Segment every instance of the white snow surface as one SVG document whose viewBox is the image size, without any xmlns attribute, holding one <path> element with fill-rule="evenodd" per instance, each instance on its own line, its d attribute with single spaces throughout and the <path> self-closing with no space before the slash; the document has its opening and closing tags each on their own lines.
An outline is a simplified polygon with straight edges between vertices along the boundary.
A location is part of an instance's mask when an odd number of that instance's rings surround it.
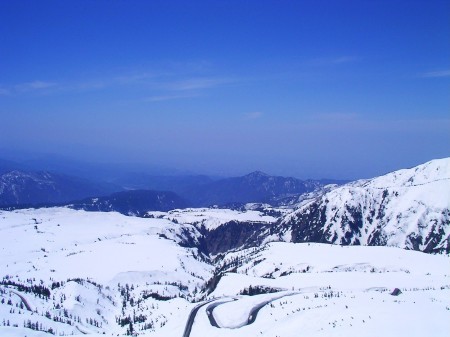
<svg viewBox="0 0 450 337">
<path fill-rule="evenodd" d="M 0 233 L 3 238 L 7 238 L 0 246 L 0 266 L 4 275 L 23 275 L 47 280 L 50 275 L 53 279 L 80 278 L 88 278 L 104 284 L 114 284 L 125 281 L 129 277 L 148 280 L 152 278 L 162 281 L 168 274 L 171 281 L 176 273 L 179 282 L 194 279 L 181 267 L 182 263 L 192 259 L 189 272 L 198 273 L 203 277 L 208 277 L 209 273 L 202 264 L 192 257 L 194 251 L 181 247 L 176 243 L 181 226 L 164 219 L 146 219 L 126 216 L 113 212 L 106 213 L 78 211 L 65 208 L 44 208 L 40 209 L 19 210 L 10 212 L 0 211 Z M 160 238 L 161 233 L 172 240 Z"/>
<path fill-rule="evenodd" d="M 282 224 L 295 223 L 297 218 L 310 213 L 317 202 L 320 208 L 325 210 L 326 220 L 323 226 L 323 231 L 332 243 L 341 243 L 352 230 L 348 222 L 361 221 L 361 228 L 352 234 L 350 240 L 352 244 L 358 243 L 363 245 L 372 244 L 375 234 L 379 235 L 380 239 L 384 245 L 410 249 L 426 250 L 430 244 L 435 244 L 437 249 L 445 250 L 450 233 L 450 158 L 431 161 L 413 168 L 396 171 L 383 176 L 368 180 L 362 180 L 347 184 L 334 189 L 318 198 L 301 205 L 299 209 L 283 218 Z"/>
<path fill-rule="evenodd" d="M 28 320 L 41 326 L 47 332 L 49 328 L 61 335 L 103 332 L 125 334 L 128 324 L 121 327 L 116 323 L 116 319 L 142 315 L 146 317 L 145 322 L 135 324 L 136 329 L 143 328 L 145 324 L 151 324 L 147 332 L 169 327 L 183 329 L 185 317 L 192 304 L 181 298 L 165 301 L 159 301 L 147 295 L 155 294 L 167 298 L 183 296 L 188 298 L 212 276 L 213 267 L 201 259 L 196 248 L 184 248 L 179 245 L 183 234 L 181 230 L 186 230 L 195 235 L 196 231 L 192 226 L 175 224 L 165 219 L 148 219 L 125 216 L 114 212 L 107 213 L 78 211 L 65 208 L 45 208 L 10 211 L 0 211 L 0 269 L 3 282 L 10 281 L 24 285 L 43 285 L 52 291 L 50 299 L 40 298 L 30 293 L 17 291 L 15 287 L 0 284 L 0 298 L 5 299 L 0 305 L 0 317 L 21 329 Z M 127 286 L 128 305 L 122 309 L 124 298 L 120 294 Z M 30 306 L 32 311 L 27 310 L 16 293 L 21 294 Z M 54 281 L 62 284 L 51 289 Z M 169 323 L 169 318 L 180 317 Z M 8 299 L 13 300 L 11 305 L 7 304 Z M 64 321 L 55 322 L 55 317 Z M 0 327 L 0 337 L 4 335 Z"/>
<path fill-rule="evenodd" d="M 324 244 L 275 242 L 226 254 L 213 265 L 194 248 L 186 247 L 184 238 L 188 234 L 194 241 L 200 238 L 199 226 L 212 230 L 229 221 L 276 223 L 276 219 L 248 207 L 246 211 L 215 209 L 192 209 L 148 213 L 154 218 L 136 218 L 115 213 L 87 212 L 61 208 L 30 209 L 0 212 L 0 336 L 17 337 L 36 337 L 53 336 L 48 331 L 61 335 L 92 336 L 125 335 L 129 326 L 128 318 L 133 322 L 133 332 L 140 336 L 183 337 L 190 312 L 199 304 L 191 301 L 207 296 L 195 317 L 189 337 L 263 336 L 267 337 L 330 336 L 413 336 L 447 336 L 450 329 L 450 257 L 391 247 L 347 246 Z M 441 221 L 442 211 L 449 208 L 449 159 L 430 162 L 413 169 L 398 171 L 382 177 L 357 182 L 333 189 L 318 199 L 328 200 L 327 214 L 339 218 L 348 205 L 365 209 L 383 206 L 384 220 L 375 224 L 383 226 L 389 245 L 408 248 L 407 236 L 413 231 L 430 233 L 426 224 L 434 219 Z M 224 273 L 214 290 L 206 295 L 202 290 L 217 269 Z M 49 298 L 20 288 L 16 284 L 49 288 Z M 211 314 L 220 327 L 212 326 L 206 309 L 212 304 L 218 304 Z M 253 296 L 241 295 L 251 287 L 266 293 Z M 373 219 L 372 224 L 366 223 L 361 232 L 360 241 L 375 223 Z M 390 294 L 396 287 L 402 292 L 398 297 Z M 292 214 L 309 207 L 304 199 L 302 206 Z M 389 195 L 381 203 L 385 189 Z M 253 309 L 260 306 L 256 314 Z"/>
<path fill-rule="evenodd" d="M 198 327 L 193 336 L 211 335 L 216 336 L 298 336 L 300 332 L 307 336 L 446 336 L 450 328 L 448 317 L 450 309 L 450 260 L 448 256 L 432 255 L 389 247 L 340 246 L 324 244 L 296 244 L 279 242 L 268 244 L 260 249 L 250 249 L 228 254 L 223 261 L 223 265 L 239 258 L 242 263 L 235 273 L 227 273 L 220 281 L 212 297 L 236 299 L 219 306 L 214 310 L 215 319 L 223 328 L 218 331 L 210 327 L 204 317 L 200 316 Z M 252 296 L 237 296 L 241 291 L 250 286 L 259 286 L 282 290 L 277 293 Z M 247 319 L 252 307 L 259 303 L 265 302 L 271 297 L 276 299 L 262 308 L 253 324 L 236 329 Z M 398 297 L 389 294 L 397 287 L 403 292 Z"/>
<path fill-rule="evenodd" d="M 178 223 L 194 225 L 199 228 L 204 226 L 206 230 L 213 230 L 226 223 L 231 221 L 248 222 L 256 222 L 273 223 L 277 221 L 277 218 L 265 215 L 258 211 L 249 209 L 250 210 L 240 211 L 228 209 L 214 208 L 189 208 L 185 209 L 178 209 L 167 212 L 149 212 L 148 214 L 158 218 L 162 218 L 177 222 Z"/>
</svg>

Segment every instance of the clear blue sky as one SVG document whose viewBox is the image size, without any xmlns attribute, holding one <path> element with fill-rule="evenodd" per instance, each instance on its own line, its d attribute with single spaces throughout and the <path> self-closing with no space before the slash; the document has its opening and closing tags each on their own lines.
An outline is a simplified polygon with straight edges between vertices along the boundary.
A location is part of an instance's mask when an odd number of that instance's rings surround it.
<svg viewBox="0 0 450 337">
<path fill-rule="evenodd" d="M 228 175 L 243 174 L 256 169 L 273 174 L 296 176 L 302 178 L 351 178 L 368 177 L 450 155 L 450 2 L 433 0 L 415 1 L 274 1 L 40 1 L 0 0 L 0 149 L 61 154 L 90 161 L 117 162 L 139 162 L 202 173 Z"/>
</svg>

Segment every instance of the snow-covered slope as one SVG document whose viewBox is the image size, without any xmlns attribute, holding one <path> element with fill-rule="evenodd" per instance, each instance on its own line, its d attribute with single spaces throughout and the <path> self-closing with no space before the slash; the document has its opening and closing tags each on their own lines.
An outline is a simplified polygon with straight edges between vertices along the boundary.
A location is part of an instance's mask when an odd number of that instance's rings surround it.
<svg viewBox="0 0 450 337">
<path fill-rule="evenodd" d="M 285 217 L 281 222 L 280 231 L 291 233 L 292 242 L 323 242 L 358 245 L 384 245 L 437 253 L 450 253 L 450 158 L 434 160 L 410 169 L 399 170 L 374 179 L 357 181 L 337 188 L 303 205 L 299 209 Z"/>
<path fill-rule="evenodd" d="M 446 256 L 434 255 L 388 247 L 339 246 L 326 244 L 308 243 L 299 244 L 279 242 L 268 244 L 260 248 L 254 248 L 227 254 L 221 263 L 225 271 L 211 297 L 221 297 L 216 308 L 206 306 L 199 311 L 197 320 L 192 332 L 192 337 L 209 336 L 271 336 L 296 337 L 300 334 L 307 336 L 446 336 L 450 327 L 448 316 L 450 308 L 450 259 Z M 212 327 L 209 318 L 212 314 L 220 328 Z M 402 292 L 398 297 L 390 295 L 396 287 Z M 242 296 L 250 290 L 257 296 Z"/>
<path fill-rule="evenodd" d="M 236 210 L 214 208 L 180 209 L 164 212 L 149 212 L 142 218 L 125 216 L 115 212 L 87 212 L 64 208 L 49 208 L 0 211 L 0 336 L 42 337 L 53 335 L 122 335 L 203 337 L 260 336 L 272 337 L 323 336 L 446 336 L 450 328 L 450 258 L 446 255 L 426 254 L 412 249 L 430 252 L 448 252 L 450 180 L 449 158 L 430 162 L 412 169 L 398 171 L 375 179 L 359 181 L 339 187 L 330 185 L 327 191 L 316 191 L 296 200 L 297 204 L 278 209 L 262 204 L 248 204 Z M 348 244 L 347 246 L 315 243 L 271 242 L 306 240 Z"/>
<path fill-rule="evenodd" d="M 248 209 L 236 210 L 217 208 L 196 208 L 178 209 L 167 212 L 149 212 L 146 216 L 151 217 L 164 218 L 176 223 L 191 225 L 196 227 L 202 235 L 200 239 L 201 243 L 200 249 L 205 253 L 209 255 L 214 255 L 232 250 L 240 249 L 258 245 L 264 240 L 268 228 L 272 227 L 279 218 L 272 216 L 281 214 L 281 212 L 272 208 L 256 207 L 260 210 L 252 209 L 255 204 L 250 204 Z"/>
<path fill-rule="evenodd" d="M 87 335 L 93 336 L 133 334 L 164 337 L 242 336 L 295 337 L 301 331 L 308 336 L 396 336 L 404 334 L 411 336 L 445 336 L 449 328 L 448 315 L 450 308 L 450 261 L 448 257 L 388 247 L 348 247 L 310 243 L 300 244 L 280 242 L 228 253 L 217 259 L 214 265 L 194 247 L 186 247 L 186 241 L 200 246 L 201 234 L 195 226 L 202 223 L 213 231 L 219 229 L 235 217 L 240 221 L 275 221 L 258 211 L 243 212 L 214 209 L 194 209 L 151 213 L 153 218 L 128 217 L 114 212 L 107 213 L 78 211 L 65 208 L 0 211 L 0 335 L 4 336 Z M 404 293 L 396 298 L 389 294 L 396 287 Z"/>
<path fill-rule="evenodd" d="M 259 211 L 253 210 L 246 210 L 242 211 L 217 208 L 188 208 L 184 209 L 177 209 L 166 212 L 147 212 L 148 217 L 162 218 L 170 220 L 177 223 L 193 225 L 198 228 L 203 228 L 210 231 L 214 230 L 230 221 L 249 222 L 274 223 L 278 220 L 272 216 L 266 215 Z"/>
<path fill-rule="evenodd" d="M 169 318 L 167 310 L 173 315 L 173 308 L 167 309 L 166 300 L 177 297 L 174 304 L 186 311 L 191 304 L 182 298 L 193 299 L 198 291 L 212 275 L 213 268 L 195 248 L 187 248 L 179 246 L 187 233 L 193 240 L 200 235 L 194 227 L 176 224 L 164 219 L 148 219 L 129 217 L 113 212 L 108 213 L 77 211 L 63 208 L 21 210 L 9 212 L 0 211 L 0 272 L 0 295 L 1 299 L 0 317 L 21 327 L 30 320 L 34 327 L 37 321 L 44 331 L 50 330 L 65 334 L 111 331 L 125 334 L 131 320 L 135 329 L 153 330 L 165 325 Z M 24 307 L 19 295 L 23 296 L 31 309 Z"/>
</svg>

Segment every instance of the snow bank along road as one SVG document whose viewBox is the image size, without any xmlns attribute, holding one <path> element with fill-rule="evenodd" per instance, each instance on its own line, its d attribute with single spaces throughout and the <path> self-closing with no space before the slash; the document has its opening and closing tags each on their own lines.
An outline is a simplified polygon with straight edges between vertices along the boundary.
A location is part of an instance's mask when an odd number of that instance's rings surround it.
<svg viewBox="0 0 450 337">
<path fill-rule="evenodd" d="M 213 301 L 214 300 L 209 300 L 198 305 L 192 309 L 189 315 L 186 325 L 183 335 L 183 337 L 189 337 L 191 332 L 194 321 L 196 316 L 199 309 L 205 305 Z"/>
<path fill-rule="evenodd" d="M 218 324 L 214 316 L 214 309 L 224 304 L 234 301 L 238 301 L 238 298 L 227 298 L 218 300 L 213 299 L 200 304 L 193 308 L 189 315 L 183 335 L 183 337 L 189 337 L 191 332 L 194 321 L 199 309 L 209 303 L 216 301 L 216 302 L 209 305 L 206 309 L 206 313 L 208 318 L 211 325 L 217 328 L 225 328 Z M 241 328 L 242 327 L 254 323 L 257 317 L 258 313 L 263 307 L 272 302 L 282 298 L 299 294 L 298 292 L 293 292 L 291 293 L 283 294 L 264 301 L 252 307 L 249 313 L 247 321 L 236 325 L 233 329 Z"/>
</svg>

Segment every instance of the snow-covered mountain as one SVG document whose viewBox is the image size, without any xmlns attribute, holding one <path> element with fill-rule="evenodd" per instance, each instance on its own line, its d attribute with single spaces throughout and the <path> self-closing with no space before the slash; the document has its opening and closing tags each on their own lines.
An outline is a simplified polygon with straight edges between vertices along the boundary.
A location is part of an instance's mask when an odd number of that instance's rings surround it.
<svg viewBox="0 0 450 337">
<path fill-rule="evenodd" d="M 275 207 L 268 204 L 254 203 L 232 209 L 216 208 L 190 208 L 147 212 L 139 217 L 110 212 L 87 211 L 61 207 L 0 211 L 0 335 L 11 337 L 45 337 L 53 335 L 87 335 L 91 336 L 122 335 L 173 337 L 235 336 L 298 337 L 299 331 L 306 336 L 446 336 L 450 328 L 448 317 L 450 309 L 450 260 L 448 255 L 450 159 L 430 161 L 413 169 L 397 171 L 374 179 L 357 181 L 343 186 L 331 185 L 288 200 L 283 206 Z M 111 209 L 116 201 L 107 199 L 89 200 L 85 206 Z M 136 206 L 126 193 L 117 205 Z M 319 241 L 336 244 L 298 242 L 304 240 Z M 418 244 L 419 236 L 425 241 Z"/>
<path fill-rule="evenodd" d="M 87 180 L 75 177 L 43 171 L 37 172 L 13 170 L 0 174 L 0 206 L 9 205 L 30 204 L 28 205 L 51 203 L 61 203 L 84 198 L 91 196 L 99 196 L 109 194 L 120 189 L 119 187 L 108 184 L 94 183 Z"/>
<path fill-rule="evenodd" d="M 377 178 L 357 181 L 334 189 L 302 205 L 294 212 L 284 217 L 279 226 L 280 233 L 291 234 L 291 242 L 324 242 L 348 245 L 369 245 L 392 246 L 435 253 L 450 253 L 450 158 L 434 160 L 410 169 L 399 170 Z"/>
<path fill-rule="evenodd" d="M 213 260 L 202 254 L 198 248 L 183 245 L 187 240 L 200 241 L 201 235 L 195 224 L 200 223 L 210 229 L 217 228 L 236 217 L 241 220 L 272 220 L 257 211 L 241 212 L 218 209 L 152 213 L 153 218 L 128 217 L 114 212 L 89 212 L 60 208 L 0 211 L 0 335 L 12 337 L 45 337 L 55 335 L 101 336 L 106 335 L 131 335 L 165 337 L 243 336 L 296 337 L 299 331 L 311 336 L 446 336 L 449 328 L 448 313 L 450 309 L 450 260 L 447 256 L 427 254 L 390 247 L 360 247 L 306 243 L 302 244 L 279 242 L 227 253 Z"/>
<path fill-rule="evenodd" d="M 250 202 L 269 202 L 274 205 L 294 203 L 302 194 L 319 190 L 329 182 L 328 180 L 308 180 L 304 181 L 294 178 L 273 176 L 257 171 L 244 176 L 214 180 L 205 176 L 154 176 L 143 174 L 134 174 L 128 179 L 112 179 L 116 185 L 97 177 L 96 181 L 91 181 L 81 178 L 48 171 L 37 171 L 10 169 L 12 166 L 6 161 L 0 161 L 0 205 L 52 205 L 75 201 L 89 197 L 94 198 L 125 190 L 148 190 L 167 193 L 172 192 L 184 199 L 184 203 L 174 202 L 173 208 L 190 206 L 203 207 L 208 207 L 212 205 L 244 204 Z M 121 212 L 125 214 L 131 213 L 136 214 L 135 209 L 140 208 L 140 199 L 130 198 L 137 204 L 129 203 L 129 210 L 122 208 Z M 167 207 L 149 207 L 148 210 L 165 210 Z M 101 210 L 105 208 L 98 203 L 91 209 Z M 87 200 L 82 201 L 86 203 L 93 204 Z"/>
</svg>

